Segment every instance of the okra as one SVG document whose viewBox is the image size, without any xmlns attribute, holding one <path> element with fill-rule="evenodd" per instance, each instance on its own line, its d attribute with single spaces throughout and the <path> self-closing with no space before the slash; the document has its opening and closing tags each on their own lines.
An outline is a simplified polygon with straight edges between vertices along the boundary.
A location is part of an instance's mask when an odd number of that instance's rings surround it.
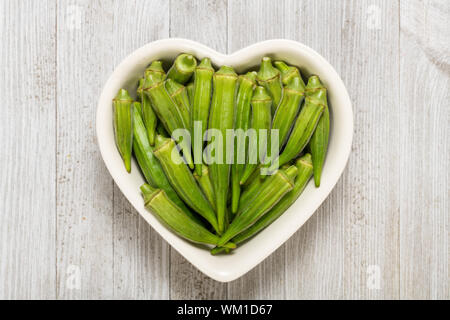
<svg viewBox="0 0 450 320">
<path fill-rule="evenodd" d="M 252 98 L 254 89 L 256 85 L 255 81 L 256 79 L 256 72 L 248 72 L 246 75 L 239 76 L 238 83 L 239 86 L 236 99 L 235 130 L 243 129 L 240 132 L 245 134 L 249 128 L 250 124 L 250 105 Z M 236 213 L 238 206 L 241 186 L 240 185 L 240 179 L 244 171 L 245 164 L 245 158 L 247 150 L 247 145 L 246 141 L 243 141 L 242 137 L 238 137 L 237 144 L 235 141 L 234 154 L 234 161 L 232 165 L 232 183 L 232 213 Z M 237 159 L 242 156 L 244 159 Z M 269 115 L 270 113 L 270 105 L 269 107 Z"/>
<path fill-rule="evenodd" d="M 223 66 L 213 75 L 213 83 L 214 89 L 211 107 L 211 111 L 209 121 L 209 129 L 216 129 L 221 132 L 223 139 L 223 149 L 217 151 L 222 154 L 214 155 L 217 159 L 210 166 L 212 180 L 216 196 L 216 206 L 218 223 L 220 234 L 225 230 L 225 220 L 227 201 L 227 197 L 230 181 L 230 166 L 225 159 L 227 154 L 227 147 L 229 144 L 226 132 L 227 129 L 233 129 L 234 123 L 234 113 L 235 91 L 238 77 L 233 68 L 227 66 Z M 197 95 L 197 87 L 195 92 Z"/>
<path fill-rule="evenodd" d="M 200 222 L 199 218 L 188 208 L 180 198 L 169 182 L 158 159 L 154 156 L 154 148 L 150 145 L 142 117 L 138 107 L 136 107 L 133 112 L 134 118 L 134 124 L 133 131 L 134 129 L 133 150 L 139 165 L 146 181 L 153 186 L 164 190 L 167 195 L 177 206 L 181 208 L 183 212 L 194 220 Z"/>
<path fill-rule="evenodd" d="M 186 86 L 186 88 L 189 100 L 191 113 L 192 115 L 192 110 L 194 95 L 194 81 L 190 81 Z"/>
<path fill-rule="evenodd" d="M 275 61 L 274 64 L 277 69 L 281 72 L 281 78 L 283 85 L 287 85 L 293 77 L 300 76 L 300 72 L 297 68 L 292 66 L 288 66 L 285 62 L 281 61 Z"/>
<path fill-rule="evenodd" d="M 181 198 L 189 206 L 207 220 L 217 232 L 219 230 L 215 213 L 204 194 L 202 192 L 191 172 L 184 162 L 179 154 L 174 140 L 157 135 L 156 140 L 154 154 L 158 158 L 167 177 L 172 186 Z"/>
<path fill-rule="evenodd" d="M 184 128 L 182 118 L 175 103 L 171 98 L 165 87 L 164 82 L 157 75 L 149 74 L 146 78 L 144 84 L 144 91 L 150 99 L 153 108 L 159 119 L 163 124 L 165 128 L 170 135 L 177 129 Z M 190 143 L 187 139 L 176 137 L 179 144 L 183 152 L 184 157 L 190 168 L 194 168 L 191 154 Z"/>
<path fill-rule="evenodd" d="M 240 198 L 240 205 L 241 207 L 243 202 L 244 203 L 255 194 L 254 193 L 255 191 L 256 193 L 264 181 L 265 177 L 260 174 L 259 168 L 262 166 L 258 166 L 258 169 L 253 172 L 253 173 L 249 179 L 242 185 L 243 187 L 243 191 Z M 282 166 L 283 170 L 288 168 L 290 166 L 286 164 L 286 165 Z"/>
<path fill-rule="evenodd" d="M 280 71 L 273 67 L 271 59 L 268 57 L 263 57 L 261 62 L 260 69 L 257 75 L 257 80 L 260 85 L 266 88 L 271 96 L 273 101 L 272 110 L 272 115 L 274 114 L 281 100 L 283 93 L 283 87 L 282 87 Z"/>
<path fill-rule="evenodd" d="M 202 175 L 200 176 L 195 172 L 193 173 L 194 177 L 197 181 L 206 197 L 210 203 L 214 210 L 215 210 L 216 202 L 214 191 L 214 189 L 210 178 L 208 166 L 204 165 L 202 167 Z"/>
<path fill-rule="evenodd" d="M 256 194 L 257 194 L 263 183 L 265 181 L 258 173 L 258 177 L 255 178 L 249 185 L 244 188 L 243 187 L 243 191 L 239 200 L 239 206 L 238 210 L 243 207 L 244 204 L 248 203 L 249 200 Z"/>
<path fill-rule="evenodd" d="M 259 178 L 254 180 L 248 187 L 244 189 L 244 191 L 240 200 L 238 212 L 251 202 L 254 197 L 260 192 L 261 188 L 261 187 L 265 181 L 264 176 L 260 176 Z M 281 168 L 289 177 L 293 177 L 295 176 L 297 172 L 297 168 L 294 166 L 288 165 L 286 165 Z"/>
<path fill-rule="evenodd" d="M 295 161 L 298 172 L 293 189 L 282 198 L 276 205 L 249 228 L 232 239 L 233 243 L 237 244 L 242 242 L 253 236 L 261 231 L 277 219 L 294 203 L 304 190 L 313 173 L 313 167 L 310 154 L 306 154 Z"/>
<path fill-rule="evenodd" d="M 270 146 L 271 113 L 272 100 L 263 86 L 259 86 L 255 89 L 255 93 L 251 101 L 252 109 L 252 128 L 256 130 L 257 138 L 256 144 L 250 144 L 248 154 L 258 154 L 257 163 L 247 163 L 242 178 L 241 176 L 240 184 L 244 184 L 247 180 L 257 168 L 258 164 L 262 163 L 266 154 L 264 151 L 264 147 Z M 267 138 L 265 142 L 262 136 L 263 134 Z"/>
<path fill-rule="evenodd" d="M 219 240 L 219 237 L 208 231 L 208 230 L 185 215 L 181 209 L 168 197 L 164 190 L 154 188 L 147 184 L 141 185 L 141 191 L 143 195 L 145 204 L 145 208 L 153 213 L 165 224 L 173 231 L 180 236 L 192 242 L 217 245 Z M 223 246 L 231 249 L 236 248 L 235 244 L 229 242 Z"/>
<path fill-rule="evenodd" d="M 150 65 L 145 71 L 144 74 L 144 78 L 149 77 L 147 76 L 152 76 L 160 80 L 164 80 L 166 78 L 166 74 L 163 68 L 162 63 L 162 62 L 158 60 L 154 60 Z"/>
<path fill-rule="evenodd" d="M 113 101 L 114 125 L 115 140 L 120 154 L 123 160 L 127 172 L 131 172 L 131 158 L 133 138 L 133 112 L 134 108 L 133 101 L 127 90 L 123 89 L 120 89 Z"/>
<path fill-rule="evenodd" d="M 205 132 L 208 126 L 208 121 L 212 91 L 212 80 L 214 72 L 214 69 L 209 58 L 203 58 L 195 70 L 194 79 L 193 97 L 191 113 L 191 120 L 192 122 L 191 127 L 192 131 L 191 135 L 192 141 L 192 147 L 195 163 L 195 169 L 198 175 L 202 175 L 202 163 L 203 141 Z M 201 130 L 195 125 L 201 123 Z M 194 134 L 197 130 L 200 136 L 200 138 Z"/>
<path fill-rule="evenodd" d="M 310 76 L 306 89 L 306 96 L 311 97 L 320 102 L 325 107 L 322 115 L 313 134 L 309 143 L 309 147 L 311 152 L 314 169 L 314 176 L 315 186 L 319 188 L 320 184 L 321 174 L 327 151 L 330 127 L 330 119 L 327 98 L 327 89 L 322 84 L 318 76 Z"/>
<path fill-rule="evenodd" d="M 274 162 L 269 169 L 269 171 L 277 170 L 277 166 L 280 166 L 288 162 L 293 159 L 301 153 L 308 143 L 315 129 L 324 109 L 324 105 L 319 101 L 311 97 L 307 97 L 305 100 L 305 104 L 296 120 L 295 124 L 288 141 L 283 151 L 278 159 L 278 164 Z"/>
<path fill-rule="evenodd" d="M 143 119 L 149 140 L 150 143 L 153 147 L 156 133 L 157 121 L 157 117 L 151 105 L 149 97 L 144 93 L 143 87 L 145 79 L 141 79 L 139 83 L 139 88 L 138 86 L 137 93 L 141 102 L 141 107 Z"/>
<path fill-rule="evenodd" d="M 185 84 L 191 77 L 197 65 L 197 61 L 196 61 L 195 57 L 190 54 L 183 53 L 178 56 L 175 60 L 172 66 L 167 74 L 167 78 L 172 79 L 181 84 Z"/>
<path fill-rule="evenodd" d="M 166 89 L 177 107 L 177 110 L 181 118 L 183 124 L 183 128 L 190 131 L 190 127 L 191 123 L 190 118 L 190 105 L 188 96 L 186 88 L 182 85 L 171 79 L 167 79 L 165 83 Z"/>
<path fill-rule="evenodd" d="M 279 149 L 283 146 L 287 139 L 289 133 L 297 115 L 304 97 L 305 84 L 300 76 L 294 76 L 290 81 L 285 87 L 284 90 L 283 97 L 278 107 L 273 119 L 272 125 L 272 129 L 279 129 Z"/>
<path fill-rule="evenodd" d="M 290 176 L 280 169 L 274 174 L 272 175 L 264 181 L 258 194 L 254 196 L 248 204 L 238 211 L 236 216 L 225 232 L 221 237 L 218 246 L 222 246 L 235 236 L 244 231 L 252 225 L 263 215 L 279 202 L 284 195 L 293 189 L 293 182 L 295 178 L 294 173 Z"/>
</svg>

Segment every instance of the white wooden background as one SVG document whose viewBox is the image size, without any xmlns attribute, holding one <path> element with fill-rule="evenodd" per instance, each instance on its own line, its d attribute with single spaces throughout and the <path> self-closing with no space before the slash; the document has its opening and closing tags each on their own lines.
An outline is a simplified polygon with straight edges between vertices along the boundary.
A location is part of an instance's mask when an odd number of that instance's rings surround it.
<svg viewBox="0 0 450 320">
<path fill-rule="evenodd" d="M 276 299 L 450 299 L 449 238 L 449 197 L 450 1 L 336 0 L 297 1 L 249 0 L 244 1 L 128 0 L 0 0 L 0 87 L 1 91 L 0 144 L 0 298 L 39 299 L 207 299 L 271 298 Z M 148 42 L 166 37 L 183 37 L 199 41 L 217 50 L 230 53 L 257 41 L 274 38 L 294 39 L 314 48 L 333 64 L 347 85 L 354 107 L 355 133 L 352 153 L 346 170 L 336 187 L 318 211 L 290 240 L 250 273 L 229 284 L 218 283 L 204 276 L 173 250 L 139 217 L 114 184 L 102 161 L 96 142 L 94 117 L 98 98 L 104 83 L 115 67 L 127 54 Z"/>
</svg>

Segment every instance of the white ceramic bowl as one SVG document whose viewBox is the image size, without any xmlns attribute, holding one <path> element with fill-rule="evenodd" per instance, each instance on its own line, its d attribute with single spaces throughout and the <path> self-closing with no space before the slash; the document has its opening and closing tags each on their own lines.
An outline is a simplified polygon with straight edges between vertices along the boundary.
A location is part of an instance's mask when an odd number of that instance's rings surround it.
<svg viewBox="0 0 450 320">
<path fill-rule="evenodd" d="M 199 270 L 215 280 L 223 282 L 231 281 L 243 275 L 257 265 L 292 236 L 311 216 L 329 194 L 344 170 L 351 148 L 353 129 L 353 116 L 350 98 L 341 79 L 335 70 L 325 59 L 312 49 L 298 42 L 287 40 L 272 40 L 261 42 L 240 50 L 230 55 L 225 55 L 193 41 L 182 39 L 166 39 L 150 43 L 138 49 L 123 60 L 110 77 L 104 87 L 99 100 L 96 121 L 98 141 L 101 153 L 107 167 L 115 182 L 129 201 L 143 217 L 165 240 Z M 126 88 L 131 92 L 135 91 L 138 80 L 147 66 L 152 60 L 159 59 L 167 61 L 172 60 L 181 52 L 191 53 L 199 59 L 209 56 L 215 66 L 232 65 L 239 74 L 250 68 L 257 66 L 263 56 L 269 56 L 275 59 L 281 59 L 300 68 L 304 76 L 317 74 L 327 88 L 331 117 L 331 128 L 329 146 L 327 157 L 323 170 L 320 188 L 315 188 L 311 180 L 300 197 L 281 217 L 251 240 L 242 245 L 230 255 L 212 256 L 209 252 L 178 237 L 158 221 L 150 212 L 146 211 L 139 189 L 144 180 L 137 168 L 136 162 L 132 162 L 132 171 L 129 175 L 125 169 L 114 140 L 112 114 L 112 99 L 120 88 Z"/>
</svg>

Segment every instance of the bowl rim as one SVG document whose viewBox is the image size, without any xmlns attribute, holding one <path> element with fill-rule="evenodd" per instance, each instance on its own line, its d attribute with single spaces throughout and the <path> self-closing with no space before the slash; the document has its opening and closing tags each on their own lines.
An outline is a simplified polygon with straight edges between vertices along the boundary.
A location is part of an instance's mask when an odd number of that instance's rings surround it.
<svg viewBox="0 0 450 320">
<path fill-rule="evenodd" d="M 132 52 L 120 62 L 109 77 L 102 89 L 97 105 L 96 120 L 96 128 L 97 140 L 102 158 L 115 183 L 130 203 L 161 237 L 172 247 L 199 270 L 210 277 L 221 282 L 229 282 L 242 276 L 260 263 L 284 243 L 309 219 L 328 196 L 344 171 L 351 151 L 354 121 L 351 101 L 346 88 L 341 78 L 332 65 L 322 56 L 311 48 L 297 41 L 285 39 L 274 39 L 258 42 L 238 50 L 228 55 L 216 51 L 207 46 L 192 40 L 180 38 L 168 38 L 158 40 L 148 43 Z M 295 221 L 282 236 L 276 237 L 269 249 L 258 255 L 255 260 L 240 268 L 236 268 L 227 272 L 209 268 L 195 259 L 195 253 L 190 254 L 183 249 L 181 245 L 186 240 L 177 241 L 177 236 L 164 226 L 160 227 L 153 216 L 142 212 L 143 205 L 137 207 L 127 193 L 123 191 L 119 180 L 117 168 L 114 168 L 104 142 L 104 134 L 105 121 L 102 115 L 108 102 L 107 93 L 109 88 L 125 77 L 123 72 L 140 60 L 144 59 L 153 48 L 161 46 L 174 49 L 178 46 L 194 48 L 214 57 L 215 61 L 231 61 L 235 58 L 252 49 L 273 48 L 286 47 L 294 50 L 300 50 L 311 59 L 318 60 L 336 81 L 335 85 L 340 88 L 339 94 L 345 103 L 339 108 L 344 108 L 346 112 L 345 140 L 340 142 L 342 146 L 338 167 L 334 172 L 334 182 L 327 185 L 326 189 L 316 189 L 322 194 L 309 206 L 315 208 Z M 276 52 L 276 48 L 271 51 Z"/>
</svg>

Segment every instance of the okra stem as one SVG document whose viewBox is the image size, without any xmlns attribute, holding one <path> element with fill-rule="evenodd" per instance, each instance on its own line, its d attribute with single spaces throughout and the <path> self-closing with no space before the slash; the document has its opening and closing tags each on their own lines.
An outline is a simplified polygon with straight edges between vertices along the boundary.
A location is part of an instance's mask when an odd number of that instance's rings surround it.
<svg viewBox="0 0 450 320">
<path fill-rule="evenodd" d="M 257 75 L 257 80 L 260 85 L 266 88 L 271 96 L 273 101 L 272 110 L 272 115 L 274 114 L 281 100 L 283 93 L 283 89 L 281 81 L 280 71 L 273 67 L 271 59 L 268 57 L 263 57 L 261 62 L 260 69 Z"/>
<path fill-rule="evenodd" d="M 162 63 L 162 62 L 158 60 L 154 60 L 150 65 L 145 71 L 144 74 L 144 78 L 151 76 L 156 78 L 160 80 L 164 80 L 166 78 L 166 74 L 163 68 Z"/>
<path fill-rule="evenodd" d="M 181 84 L 186 83 L 191 77 L 197 65 L 197 61 L 196 61 L 195 57 L 190 54 L 183 53 L 178 56 L 175 60 L 172 66 L 168 72 L 167 77 L 176 81 Z"/>
<path fill-rule="evenodd" d="M 289 83 L 291 79 L 297 76 L 300 76 L 300 72 L 297 68 L 292 66 L 288 66 L 287 64 L 282 61 L 275 61 L 274 64 L 277 69 L 281 72 L 281 77 L 283 85 L 287 85 Z"/>
</svg>

